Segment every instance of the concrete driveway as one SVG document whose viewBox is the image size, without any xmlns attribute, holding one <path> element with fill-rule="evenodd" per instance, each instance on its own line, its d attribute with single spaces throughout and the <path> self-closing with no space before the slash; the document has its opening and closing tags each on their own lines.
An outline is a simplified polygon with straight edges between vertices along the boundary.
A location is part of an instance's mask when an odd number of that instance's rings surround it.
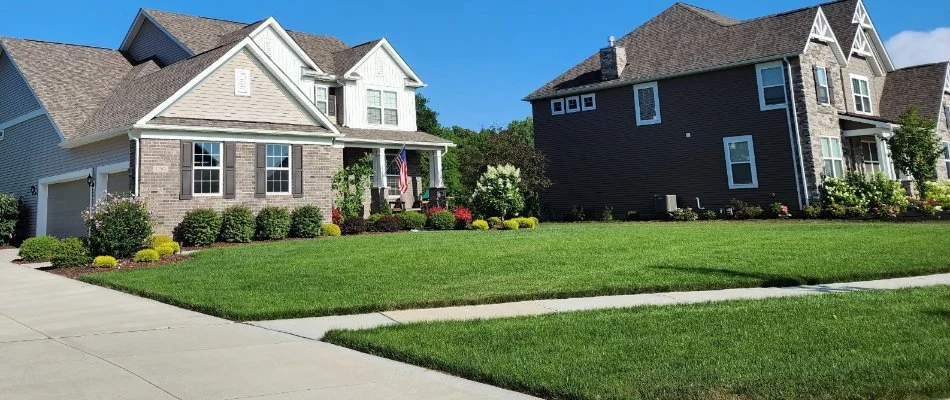
<svg viewBox="0 0 950 400">
<path fill-rule="evenodd" d="M 526 399 L 531 397 L 323 343 L 212 317 L 13 264 L 16 250 L 0 250 L 0 399 L 426 399 Z"/>
</svg>

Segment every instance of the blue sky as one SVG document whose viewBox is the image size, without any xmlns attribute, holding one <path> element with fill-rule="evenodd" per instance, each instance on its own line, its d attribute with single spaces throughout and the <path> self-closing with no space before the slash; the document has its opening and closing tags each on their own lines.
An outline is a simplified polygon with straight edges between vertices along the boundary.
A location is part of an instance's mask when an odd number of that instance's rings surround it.
<svg viewBox="0 0 950 400">
<path fill-rule="evenodd" d="M 429 86 L 421 92 L 431 98 L 443 124 L 477 129 L 531 115 L 528 105 L 519 99 L 604 46 L 608 35 L 621 36 L 671 5 L 673 1 L 644 2 L 631 0 L 587 6 L 575 1 L 485 0 L 476 2 L 433 0 L 412 1 L 312 2 L 235 0 L 211 2 L 187 0 L 99 1 L 9 1 L 4 6 L 4 21 L 0 26 L 0 35 L 117 48 L 140 6 L 249 23 L 272 15 L 287 29 L 333 35 L 352 45 L 385 36 Z M 950 58 L 950 0 L 864 0 L 884 41 L 901 34 L 888 44 L 896 63 L 903 64 Z M 689 3 L 741 19 L 755 17 L 816 4 L 808 0 L 765 1 L 759 0 L 694 0 Z"/>
</svg>

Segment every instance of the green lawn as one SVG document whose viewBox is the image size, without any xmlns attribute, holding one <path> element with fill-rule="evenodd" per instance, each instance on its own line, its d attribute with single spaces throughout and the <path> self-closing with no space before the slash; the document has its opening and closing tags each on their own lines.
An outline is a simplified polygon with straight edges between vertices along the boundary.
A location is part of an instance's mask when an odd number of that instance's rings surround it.
<svg viewBox="0 0 950 400">
<path fill-rule="evenodd" d="M 468 231 L 389 234 L 292 241 L 213 249 L 198 253 L 192 260 L 166 267 L 85 275 L 81 279 L 233 320 L 275 319 L 528 299 L 818 283 L 950 272 L 950 223 L 921 223 L 775 222 L 743 222 L 571 224 L 542 224 L 536 231 Z"/>
<path fill-rule="evenodd" d="M 331 331 L 324 340 L 345 346 L 547 398 L 562 399 L 902 399 L 945 398 L 950 396 L 950 286 L 898 291 L 854 293 L 765 300 L 568 313 L 523 318 L 417 324 L 362 331 Z"/>
</svg>

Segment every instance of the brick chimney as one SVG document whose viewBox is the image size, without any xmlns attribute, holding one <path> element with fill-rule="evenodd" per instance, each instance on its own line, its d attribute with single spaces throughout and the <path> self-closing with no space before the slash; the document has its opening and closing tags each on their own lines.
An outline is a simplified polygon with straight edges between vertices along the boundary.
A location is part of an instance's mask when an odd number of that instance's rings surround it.
<svg viewBox="0 0 950 400">
<path fill-rule="evenodd" d="M 600 50 L 600 59 L 602 80 L 607 81 L 617 79 L 620 77 L 626 64 L 626 53 L 624 47 L 617 46 L 614 36 L 609 36 L 609 46 Z"/>
</svg>

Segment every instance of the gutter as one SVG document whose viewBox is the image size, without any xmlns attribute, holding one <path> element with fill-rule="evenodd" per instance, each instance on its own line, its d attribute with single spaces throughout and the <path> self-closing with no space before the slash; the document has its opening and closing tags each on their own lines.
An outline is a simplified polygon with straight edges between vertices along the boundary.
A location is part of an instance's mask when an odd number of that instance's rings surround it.
<svg viewBox="0 0 950 400">
<path fill-rule="evenodd" d="M 64 140 L 59 143 L 59 147 L 69 149 L 78 147 L 92 143 L 117 137 L 127 134 L 127 132 L 134 127 L 130 125 L 115 128 L 79 138 L 70 140 Z"/>
<path fill-rule="evenodd" d="M 786 108 L 790 130 L 789 132 L 793 155 L 793 164 L 795 164 L 795 151 L 797 147 L 797 167 L 793 165 L 796 177 L 796 181 L 800 179 L 801 186 L 796 182 L 796 186 L 799 197 L 799 204 L 801 211 L 806 206 L 810 205 L 803 155 L 801 143 L 800 127 L 797 118 L 797 109 L 794 92 L 794 83 L 791 64 L 787 57 L 783 57 L 783 62 L 786 68 L 789 88 L 790 88 L 788 96 L 791 101 L 791 109 Z M 802 200 L 802 191 L 804 191 L 804 207 Z M 792 137 L 794 132 L 794 140 Z"/>
<path fill-rule="evenodd" d="M 131 128 L 128 133 L 130 140 L 135 143 L 134 164 L 134 195 L 138 197 L 140 194 L 139 188 L 140 166 L 140 139 L 132 134 Z"/>
<path fill-rule="evenodd" d="M 417 142 L 393 140 L 377 140 L 369 139 L 349 138 L 343 137 L 335 140 L 344 143 L 358 143 L 381 144 L 406 145 L 425 147 L 442 147 L 446 148 L 453 147 L 457 147 L 457 144 L 450 142 Z"/>
</svg>

